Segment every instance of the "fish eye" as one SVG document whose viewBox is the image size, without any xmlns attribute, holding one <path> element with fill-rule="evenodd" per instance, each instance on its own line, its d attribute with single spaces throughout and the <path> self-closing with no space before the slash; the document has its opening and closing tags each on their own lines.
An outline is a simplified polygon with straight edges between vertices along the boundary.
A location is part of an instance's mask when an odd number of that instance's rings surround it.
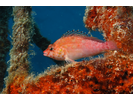
<svg viewBox="0 0 133 100">
<path fill-rule="evenodd" d="M 51 51 L 54 49 L 51 47 L 50 50 Z"/>
</svg>

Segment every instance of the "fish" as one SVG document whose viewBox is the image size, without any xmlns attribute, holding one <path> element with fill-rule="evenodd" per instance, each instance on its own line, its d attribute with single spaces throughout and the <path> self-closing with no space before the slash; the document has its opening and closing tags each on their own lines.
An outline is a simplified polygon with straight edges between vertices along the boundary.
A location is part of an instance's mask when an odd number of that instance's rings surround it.
<svg viewBox="0 0 133 100">
<path fill-rule="evenodd" d="M 90 37 L 86 35 L 80 34 L 79 34 L 73 33 L 75 34 L 71 34 L 65 35 L 57 40 L 52 44 L 49 45 L 47 49 L 43 51 L 43 55 L 47 57 L 49 57 L 56 60 L 70 62 L 76 62 L 75 60 L 88 57 L 100 54 L 105 52 L 109 50 L 116 50 L 118 49 L 116 43 L 113 41 L 107 41 L 105 42 L 94 37 Z"/>
</svg>

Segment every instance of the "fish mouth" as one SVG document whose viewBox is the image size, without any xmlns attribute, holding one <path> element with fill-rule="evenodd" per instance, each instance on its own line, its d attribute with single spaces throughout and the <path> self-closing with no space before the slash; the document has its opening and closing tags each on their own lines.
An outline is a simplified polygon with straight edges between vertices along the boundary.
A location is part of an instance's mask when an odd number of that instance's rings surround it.
<svg viewBox="0 0 133 100">
<path fill-rule="evenodd" d="M 45 56 L 47 56 L 47 54 L 45 53 L 42 54 Z"/>
<path fill-rule="evenodd" d="M 44 54 L 42 55 L 47 56 L 47 53 L 45 52 L 42 53 Z"/>
</svg>

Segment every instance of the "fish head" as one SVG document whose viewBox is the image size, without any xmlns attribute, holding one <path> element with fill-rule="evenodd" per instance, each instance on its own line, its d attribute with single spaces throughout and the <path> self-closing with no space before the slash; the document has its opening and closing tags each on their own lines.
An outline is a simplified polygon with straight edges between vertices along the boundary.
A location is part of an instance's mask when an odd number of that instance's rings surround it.
<svg viewBox="0 0 133 100">
<path fill-rule="evenodd" d="M 53 58 L 55 50 L 53 49 L 55 49 L 53 45 L 51 44 L 50 44 L 47 49 L 43 51 L 44 54 L 43 55 L 48 57 Z"/>
<path fill-rule="evenodd" d="M 64 49 L 60 48 L 62 47 L 57 47 L 53 44 L 50 44 L 46 50 L 42 52 L 45 53 L 43 55 L 51 58 L 57 60 L 64 60 L 64 55 L 65 57 L 64 53 Z"/>
</svg>

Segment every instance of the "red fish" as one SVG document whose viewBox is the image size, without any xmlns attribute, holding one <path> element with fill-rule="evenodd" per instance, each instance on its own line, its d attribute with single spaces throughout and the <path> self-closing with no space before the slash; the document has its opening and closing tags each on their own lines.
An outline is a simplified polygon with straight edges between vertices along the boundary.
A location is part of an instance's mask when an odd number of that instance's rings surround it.
<svg viewBox="0 0 133 100">
<path fill-rule="evenodd" d="M 114 41 L 110 41 L 104 42 L 96 38 L 87 36 L 86 35 L 78 34 L 72 34 L 64 36 L 59 39 L 54 43 L 49 45 L 47 49 L 44 52 L 43 50 L 44 56 L 45 56 L 49 57 L 53 59 L 62 61 L 65 60 L 67 62 L 74 62 L 74 60 L 95 55 L 105 52 L 108 50 L 117 50 L 117 46 L 115 42 Z"/>
</svg>

